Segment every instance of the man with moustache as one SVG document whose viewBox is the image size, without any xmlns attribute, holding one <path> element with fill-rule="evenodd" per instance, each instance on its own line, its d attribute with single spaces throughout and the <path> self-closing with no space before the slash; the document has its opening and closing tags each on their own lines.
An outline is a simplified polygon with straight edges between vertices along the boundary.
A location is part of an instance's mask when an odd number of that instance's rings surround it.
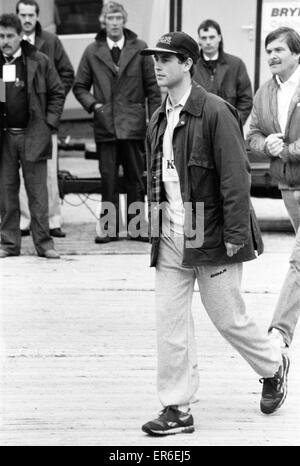
<svg viewBox="0 0 300 466">
<path fill-rule="evenodd" d="M 261 86 L 255 95 L 250 124 L 250 129 L 247 138 L 251 149 L 255 154 L 269 158 L 271 175 L 277 182 L 290 219 L 296 233 L 296 241 L 290 259 L 290 266 L 281 290 L 272 321 L 269 329 L 271 333 L 283 349 L 290 346 L 300 313 L 300 289 L 299 285 L 300 277 L 300 199 L 300 68 L 299 64 L 300 50 L 300 36 L 293 28 L 281 27 L 269 33 L 265 40 L 265 47 L 271 72 L 273 77 Z"/>
<path fill-rule="evenodd" d="M 56 69 L 64 88 L 66 97 L 73 84 L 74 78 L 74 72 L 73 67 L 65 50 L 59 38 L 54 34 L 48 31 L 43 30 L 39 22 L 39 4 L 34 0 L 19 0 L 16 5 L 16 12 L 21 22 L 23 31 L 23 39 L 36 46 L 38 50 L 44 53 L 49 57 Z M 47 163 L 47 183 L 49 206 L 49 229 L 51 236 L 62 238 L 66 236 L 65 232 L 61 228 L 62 218 L 57 176 L 58 162 L 58 144 L 57 131 L 53 131 L 52 136 L 52 157 Z M 23 237 L 28 235 L 30 230 L 30 217 L 28 207 L 28 203 L 23 183 L 21 183 L 20 197 L 21 215 L 21 229 Z"/>
<path fill-rule="evenodd" d="M 150 117 L 161 101 L 160 92 L 155 79 L 152 57 L 142 57 L 139 52 L 146 47 L 146 43 L 138 38 L 136 34 L 125 27 L 127 19 L 127 13 L 122 4 L 113 1 L 109 1 L 104 5 L 99 19 L 103 29 L 97 34 L 95 41 L 86 48 L 78 68 L 73 89 L 75 96 L 87 111 L 94 114 L 94 132 L 102 184 L 102 195 L 100 221 L 97 225 L 96 243 L 105 243 L 119 239 L 119 192 L 118 179 L 119 165 L 123 167 L 125 186 L 127 201 L 128 238 L 148 241 L 148 232 L 145 224 L 143 228 L 130 229 L 130 221 L 133 215 L 129 208 L 138 202 L 143 212 L 145 190 L 142 177 L 144 169 L 144 141 L 146 130 L 147 112 Z"/>
<path fill-rule="evenodd" d="M 1 139 L 0 170 L 1 212 L 1 241 L 0 258 L 19 255 L 21 246 L 19 197 L 20 180 L 19 175 L 19 169 L 21 165 L 28 198 L 31 217 L 31 228 L 33 241 L 38 255 L 50 259 L 59 259 L 59 254 L 55 251 L 53 240 L 49 233 L 47 184 L 47 161 L 51 156 L 51 132 L 57 128 L 64 101 L 64 90 L 58 75 L 49 58 L 27 42 L 22 40 L 22 25 L 16 14 L 3 14 L 0 18 L 0 76 L 5 84 L 5 101 L 0 117 Z"/>
</svg>

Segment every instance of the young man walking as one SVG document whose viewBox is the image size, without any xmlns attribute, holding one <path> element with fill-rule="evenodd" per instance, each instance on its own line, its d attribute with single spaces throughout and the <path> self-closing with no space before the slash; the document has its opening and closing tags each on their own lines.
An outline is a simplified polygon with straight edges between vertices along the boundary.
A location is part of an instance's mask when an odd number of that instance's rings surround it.
<svg viewBox="0 0 300 466">
<path fill-rule="evenodd" d="M 256 258 L 255 249 L 261 252 L 262 244 L 260 236 L 250 204 L 250 173 L 238 113 L 232 106 L 216 96 L 206 92 L 201 86 L 192 81 L 193 66 L 199 58 L 198 44 L 184 32 L 172 32 L 161 37 L 155 48 L 145 49 L 142 53 L 154 56 L 156 78 L 159 86 L 167 88 L 168 94 L 164 103 L 154 114 L 150 122 L 146 138 L 150 227 L 152 240 L 151 265 L 156 267 L 156 297 L 158 360 L 158 395 L 163 407 L 158 417 L 142 426 L 143 431 L 151 435 L 162 435 L 193 432 L 195 427 L 189 405 L 195 400 L 198 387 L 198 374 L 196 348 L 191 306 L 195 280 L 198 282 L 201 298 L 206 310 L 217 329 L 245 359 L 262 378 L 263 386 L 260 409 L 267 414 L 272 413 L 281 406 L 286 396 L 289 360 L 273 342 L 266 332 L 262 331 L 246 310 L 241 294 L 242 262 Z"/>
</svg>

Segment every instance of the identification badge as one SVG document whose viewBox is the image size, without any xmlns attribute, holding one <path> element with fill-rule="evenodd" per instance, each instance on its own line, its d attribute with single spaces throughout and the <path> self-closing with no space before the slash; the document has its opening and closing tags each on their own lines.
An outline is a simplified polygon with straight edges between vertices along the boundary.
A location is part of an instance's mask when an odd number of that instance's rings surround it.
<svg viewBox="0 0 300 466">
<path fill-rule="evenodd" d="M 162 161 L 163 163 L 163 174 L 162 179 L 163 177 L 163 182 L 178 181 L 178 174 L 176 169 L 174 160 L 168 159 L 167 159 L 163 157 Z"/>
<path fill-rule="evenodd" d="M 16 80 L 16 65 L 14 64 L 4 64 L 2 68 L 2 78 L 4 82 L 15 82 Z"/>
</svg>

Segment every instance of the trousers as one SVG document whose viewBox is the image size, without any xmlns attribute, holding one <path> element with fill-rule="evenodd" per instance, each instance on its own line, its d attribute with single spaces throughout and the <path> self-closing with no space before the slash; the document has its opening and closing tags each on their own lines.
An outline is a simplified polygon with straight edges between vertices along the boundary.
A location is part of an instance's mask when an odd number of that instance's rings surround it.
<svg viewBox="0 0 300 466">
<path fill-rule="evenodd" d="M 272 340 L 268 333 L 262 330 L 247 311 L 240 290 L 243 264 L 239 263 L 218 266 L 204 265 L 200 267 L 186 268 L 182 266 L 183 246 L 183 236 L 161 238 L 158 260 L 156 268 L 155 283 L 158 361 L 157 382 L 158 396 L 163 406 L 174 405 L 187 405 L 194 401 L 199 384 L 196 345 L 191 307 L 195 281 L 197 280 L 202 302 L 207 313 L 215 326 L 220 333 L 241 355 L 261 377 L 272 377 L 277 370 L 282 360 L 280 349 Z"/>
<path fill-rule="evenodd" d="M 47 183 L 48 197 L 49 219 L 49 228 L 52 229 L 61 227 L 62 220 L 61 213 L 61 206 L 59 194 L 57 170 L 58 172 L 58 147 L 57 134 L 52 134 L 52 158 L 47 161 Z M 21 213 L 20 226 L 21 230 L 26 230 L 30 229 L 30 214 L 28 204 L 28 200 L 25 188 L 23 176 L 21 177 L 20 192 L 19 198 L 20 202 L 20 209 Z"/>
<path fill-rule="evenodd" d="M 296 233 L 296 239 L 289 261 L 289 268 L 280 291 L 273 318 L 269 329 L 276 328 L 281 331 L 284 340 L 287 346 L 291 344 L 296 326 L 300 315 L 300 190 L 282 190 L 282 197 L 292 224 Z"/>
<path fill-rule="evenodd" d="M 107 235 L 114 236 L 119 230 L 119 195 L 123 190 L 127 195 L 127 206 L 129 207 L 132 203 L 137 202 L 144 203 L 145 193 L 145 189 L 142 178 L 145 167 L 144 152 L 144 144 L 143 140 L 117 140 L 119 141 L 97 144 L 97 152 L 99 159 L 99 169 L 102 181 L 102 201 L 100 217 L 99 231 L 99 235 L 105 231 Z M 105 210 L 105 203 L 110 203 L 115 206 L 116 215 L 111 218 L 103 225 L 101 219 L 107 217 L 107 213 Z M 119 169 L 122 165 L 124 184 L 122 191 L 119 181 Z M 132 217 L 127 212 L 126 214 L 128 221 Z"/>
<path fill-rule="evenodd" d="M 48 197 L 46 184 L 47 174 L 47 161 L 33 162 L 26 161 L 25 156 L 25 137 L 24 133 L 14 134 L 7 131 L 4 137 L 2 155 L 0 159 L 1 215 L 1 246 L 12 254 L 17 255 L 20 253 L 21 242 L 19 197 L 20 179 L 19 170 L 21 166 L 25 182 L 25 186 L 28 198 L 31 217 L 31 228 L 33 241 L 38 254 L 43 255 L 46 250 L 54 248 L 54 244 L 49 232 L 48 209 Z"/>
</svg>

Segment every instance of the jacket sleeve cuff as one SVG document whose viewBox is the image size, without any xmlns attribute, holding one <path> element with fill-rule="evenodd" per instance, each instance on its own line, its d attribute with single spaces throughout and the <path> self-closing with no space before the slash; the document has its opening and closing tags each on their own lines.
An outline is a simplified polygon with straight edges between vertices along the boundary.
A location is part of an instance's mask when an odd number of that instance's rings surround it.
<svg viewBox="0 0 300 466">
<path fill-rule="evenodd" d="M 90 105 L 90 106 L 88 110 L 89 113 L 92 113 L 94 110 L 94 108 L 97 103 L 96 101 L 94 102 Z"/>
</svg>

